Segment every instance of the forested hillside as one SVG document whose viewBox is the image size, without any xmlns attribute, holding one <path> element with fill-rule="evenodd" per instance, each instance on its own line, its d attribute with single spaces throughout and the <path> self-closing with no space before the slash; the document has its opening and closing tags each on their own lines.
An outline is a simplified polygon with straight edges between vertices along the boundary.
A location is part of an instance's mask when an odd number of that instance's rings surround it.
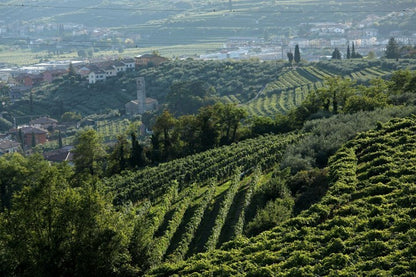
<svg viewBox="0 0 416 277">
<path fill-rule="evenodd" d="M 355 276 L 367 275 L 376 276 L 386 275 L 407 276 L 416 270 L 414 262 L 414 240 L 415 232 L 414 211 L 415 171 L 416 122 L 414 118 L 394 120 L 386 124 L 379 124 L 376 130 L 363 133 L 343 146 L 329 161 L 329 188 L 322 200 L 280 226 L 249 239 L 243 237 L 222 246 L 220 250 L 197 255 L 183 263 L 169 263 L 152 271 L 150 275 L 161 276 L 176 274 L 183 276 L 194 274 L 265 276 L 314 276 L 318 275 Z"/>
</svg>

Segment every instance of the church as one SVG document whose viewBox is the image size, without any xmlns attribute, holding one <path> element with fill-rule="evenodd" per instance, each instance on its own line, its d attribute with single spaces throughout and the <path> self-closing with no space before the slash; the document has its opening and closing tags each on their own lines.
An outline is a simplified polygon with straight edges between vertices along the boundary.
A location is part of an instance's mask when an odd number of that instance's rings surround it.
<svg viewBox="0 0 416 277">
<path fill-rule="evenodd" d="M 137 99 L 129 102 L 125 104 L 125 109 L 127 114 L 131 115 L 142 114 L 148 111 L 153 111 L 158 109 L 158 101 L 155 99 L 146 96 L 145 81 L 144 77 L 139 77 L 136 79 L 137 93 Z"/>
</svg>

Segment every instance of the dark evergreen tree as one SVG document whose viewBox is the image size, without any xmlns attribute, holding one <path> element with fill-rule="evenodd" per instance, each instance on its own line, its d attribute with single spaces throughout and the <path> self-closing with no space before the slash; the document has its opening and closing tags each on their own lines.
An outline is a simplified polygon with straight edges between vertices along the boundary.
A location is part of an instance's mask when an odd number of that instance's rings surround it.
<svg viewBox="0 0 416 277">
<path fill-rule="evenodd" d="M 294 61 L 297 63 L 299 63 L 301 59 L 300 50 L 299 51 L 299 46 L 297 43 L 295 47 L 294 57 Z"/>
<path fill-rule="evenodd" d="M 351 58 L 356 58 L 355 45 L 353 41 L 352 44 Z"/>
<path fill-rule="evenodd" d="M 34 132 L 32 132 L 31 137 L 31 146 L 34 147 L 36 146 L 36 138 Z"/>
<path fill-rule="evenodd" d="M 102 139 L 97 132 L 93 129 L 85 129 L 80 131 L 76 134 L 75 141 L 75 147 L 73 151 L 74 155 L 75 172 L 80 174 L 84 173 L 88 173 L 92 175 L 100 175 L 102 171 L 103 162 L 106 155 L 105 149 L 102 143 Z"/>
<path fill-rule="evenodd" d="M 292 64 L 293 62 L 294 56 L 292 52 L 288 52 L 287 55 L 289 63 Z"/>
<path fill-rule="evenodd" d="M 76 76 L 76 72 L 74 67 L 72 63 L 73 62 L 70 62 L 68 70 L 68 74 L 70 77 L 74 76 L 74 77 Z"/>
<path fill-rule="evenodd" d="M 392 36 L 389 41 L 386 47 L 385 56 L 386 58 L 391 59 L 398 59 L 400 56 L 399 46 L 398 44 Z"/>
<path fill-rule="evenodd" d="M 63 147 L 62 136 L 61 137 L 61 132 L 59 129 L 58 134 L 58 142 L 59 148 L 62 148 Z"/>
<path fill-rule="evenodd" d="M 24 139 L 21 127 L 18 131 L 18 140 L 21 144 L 22 149 L 24 149 Z"/>
<path fill-rule="evenodd" d="M 339 59 L 340 61 L 341 57 L 341 54 L 338 48 L 335 48 L 332 54 L 332 59 Z"/>
<path fill-rule="evenodd" d="M 131 134 L 131 147 L 130 162 L 129 160 L 131 168 L 141 167 L 145 165 L 145 161 L 144 157 L 143 148 L 138 142 L 136 134 L 133 131 Z"/>
<path fill-rule="evenodd" d="M 350 47 L 348 42 L 347 49 L 347 59 L 350 59 L 351 58 Z"/>
</svg>

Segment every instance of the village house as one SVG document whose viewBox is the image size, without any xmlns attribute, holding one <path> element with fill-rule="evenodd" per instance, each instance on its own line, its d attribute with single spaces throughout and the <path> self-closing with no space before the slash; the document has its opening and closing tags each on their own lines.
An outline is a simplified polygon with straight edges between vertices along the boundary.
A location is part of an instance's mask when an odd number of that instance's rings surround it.
<svg viewBox="0 0 416 277">
<path fill-rule="evenodd" d="M 51 151 L 45 152 L 43 154 L 45 160 L 52 162 L 71 162 L 73 159 L 73 153 L 70 151 L 75 147 L 71 146 L 65 146 L 63 148 Z"/>
<path fill-rule="evenodd" d="M 147 66 L 152 65 L 157 66 L 164 62 L 168 60 L 168 59 L 155 54 L 145 54 L 143 55 L 139 55 L 135 57 L 136 66 L 138 67 L 143 66 Z"/>
<path fill-rule="evenodd" d="M 30 74 L 24 73 L 19 75 L 14 79 L 20 84 L 30 89 L 31 88 L 36 85 L 38 85 L 43 81 L 43 77 L 42 74 Z"/>
<path fill-rule="evenodd" d="M 88 67 L 84 66 L 80 67 L 82 68 L 77 69 L 77 73 L 82 77 L 88 77 L 88 75 L 91 71 Z"/>
<path fill-rule="evenodd" d="M 3 139 L 5 140 L 0 140 L 0 156 L 1 156 L 8 153 L 21 152 L 21 147 L 20 143 L 7 139 Z"/>
<path fill-rule="evenodd" d="M 94 64 L 89 65 L 84 67 L 90 70 L 88 74 L 88 80 L 90 84 L 94 84 L 98 81 L 105 81 L 108 77 L 112 77 L 117 76 L 117 74 L 121 72 L 132 71 L 135 69 L 135 62 L 131 59 L 126 59 L 122 60 L 119 60 Z"/>
<path fill-rule="evenodd" d="M 39 128 L 33 127 L 21 127 L 17 132 L 17 137 L 19 136 L 19 132 L 21 132 L 23 137 L 24 145 L 28 146 L 32 146 L 33 142 L 33 138 L 32 138 L 34 135 L 34 139 L 35 145 L 42 144 L 44 144 L 47 140 L 47 136 L 48 132 L 45 130 Z"/>
<path fill-rule="evenodd" d="M 125 58 L 121 60 L 122 64 L 123 62 L 126 68 L 126 71 L 134 71 L 135 69 L 135 65 L 136 63 L 134 59 L 132 58 Z"/>
<path fill-rule="evenodd" d="M 50 83 L 57 79 L 57 78 L 61 77 L 68 72 L 66 71 L 68 70 L 61 69 L 57 69 L 55 70 L 48 70 L 42 73 L 43 79 L 43 81 Z"/>
<path fill-rule="evenodd" d="M 106 79 L 106 72 L 104 70 L 98 69 L 97 70 L 93 70 L 88 74 L 88 78 L 89 84 L 94 84 L 99 81 L 105 81 Z"/>
<path fill-rule="evenodd" d="M 40 117 L 40 118 L 33 120 L 32 120 L 29 122 L 30 126 L 42 129 L 47 129 L 47 130 L 56 128 L 58 121 L 55 119 L 47 117 Z"/>
</svg>

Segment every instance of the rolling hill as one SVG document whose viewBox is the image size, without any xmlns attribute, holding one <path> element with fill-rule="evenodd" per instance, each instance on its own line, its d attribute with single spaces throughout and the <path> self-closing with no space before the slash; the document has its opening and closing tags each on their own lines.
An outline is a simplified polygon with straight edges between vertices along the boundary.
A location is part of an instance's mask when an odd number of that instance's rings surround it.
<svg viewBox="0 0 416 277">
<path fill-rule="evenodd" d="M 185 262 L 175 263 L 167 263 L 151 271 L 150 276 L 166 276 L 170 275 L 189 276 L 203 275 L 264 276 L 385 276 L 411 276 L 415 270 L 415 203 L 414 199 L 416 170 L 415 166 L 416 152 L 416 121 L 413 117 L 393 120 L 385 124 L 379 124 L 376 129 L 359 135 L 344 145 L 331 159 L 329 165 L 330 182 L 328 191 L 320 201 L 301 213 L 269 231 L 251 238 L 240 237 L 225 244 L 218 250 L 197 254 Z"/>
</svg>

